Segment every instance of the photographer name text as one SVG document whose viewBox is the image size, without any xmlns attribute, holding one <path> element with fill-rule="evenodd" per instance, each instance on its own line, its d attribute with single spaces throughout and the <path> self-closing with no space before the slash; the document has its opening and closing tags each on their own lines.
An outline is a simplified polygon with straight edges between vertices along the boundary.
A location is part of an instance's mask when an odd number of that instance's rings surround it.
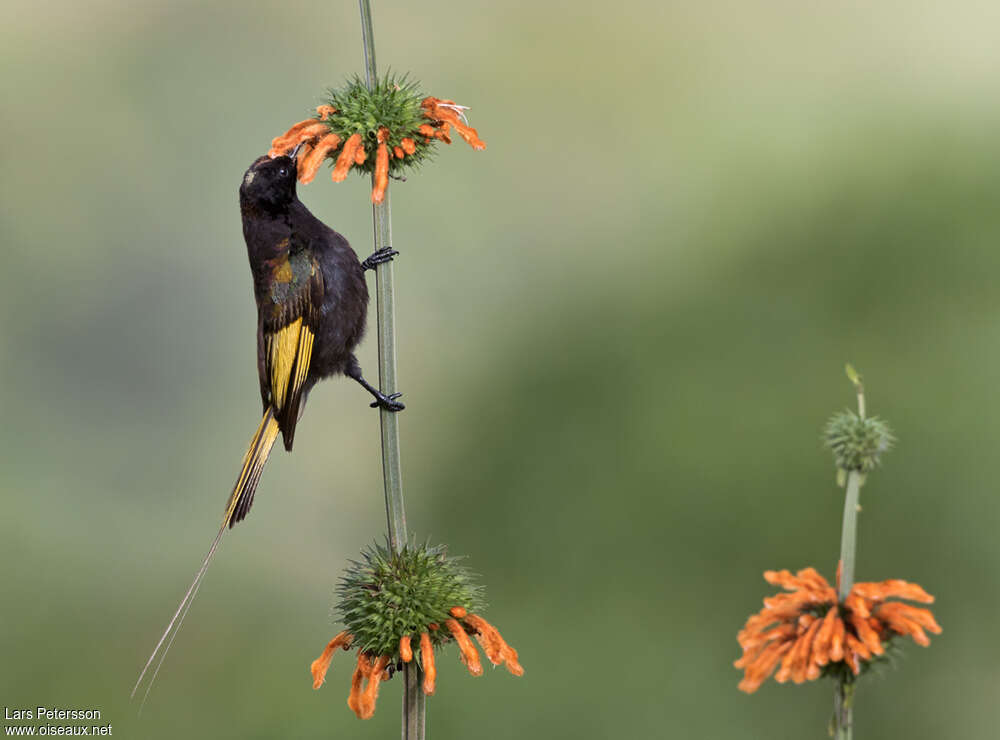
<svg viewBox="0 0 1000 740">
<path fill-rule="evenodd" d="M 13 708 L 5 707 L 5 720 L 54 720 L 98 720 L 102 717 L 100 710 L 92 709 L 76 709 L 52 708 L 39 706 L 34 708 Z"/>
</svg>

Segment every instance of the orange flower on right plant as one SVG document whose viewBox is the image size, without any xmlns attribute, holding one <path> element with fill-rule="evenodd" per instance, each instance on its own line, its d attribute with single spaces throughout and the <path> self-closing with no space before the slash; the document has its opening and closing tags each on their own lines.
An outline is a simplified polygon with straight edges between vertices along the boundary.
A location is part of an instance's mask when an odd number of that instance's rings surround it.
<svg viewBox="0 0 1000 740">
<path fill-rule="evenodd" d="M 921 646 L 929 645 L 928 631 L 939 635 L 942 631 L 930 610 L 888 599 L 901 599 L 929 604 L 935 599 L 917 584 L 895 579 L 880 582 L 856 583 L 842 603 L 838 603 L 837 591 L 811 566 L 794 574 L 786 570 L 764 572 L 764 579 L 789 591 L 764 599 L 764 608 L 750 616 L 737 637 L 744 654 L 733 665 L 745 672 L 738 688 L 752 694 L 773 672 L 778 682 L 792 681 L 798 683 L 847 669 L 856 677 L 867 664 L 884 653 L 888 643 L 895 637 L 909 635 Z"/>
</svg>

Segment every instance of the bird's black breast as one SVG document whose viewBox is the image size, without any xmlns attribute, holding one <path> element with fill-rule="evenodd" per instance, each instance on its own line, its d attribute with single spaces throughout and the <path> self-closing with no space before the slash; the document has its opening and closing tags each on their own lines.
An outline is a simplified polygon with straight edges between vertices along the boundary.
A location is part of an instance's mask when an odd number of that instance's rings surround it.
<svg viewBox="0 0 1000 740">
<path fill-rule="evenodd" d="M 300 203 L 296 203 L 291 212 L 292 244 L 303 248 L 318 267 L 323 281 L 323 293 L 315 323 L 316 336 L 310 378 L 312 382 L 326 376 L 342 372 L 364 334 L 369 296 L 363 270 L 356 254 L 345 237 L 321 222 Z"/>
</svg>

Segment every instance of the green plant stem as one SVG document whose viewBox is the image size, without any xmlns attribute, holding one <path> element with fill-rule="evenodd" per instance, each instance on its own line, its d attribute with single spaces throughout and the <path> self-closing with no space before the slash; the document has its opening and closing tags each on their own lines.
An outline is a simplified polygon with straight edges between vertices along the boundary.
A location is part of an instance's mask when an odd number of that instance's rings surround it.
<svg viewBox="0 0 1000 740">
<path fill-rule="evenodd" d="M 835 740 L 853 740 L 852 706 L 855 684 L 841 681 L 838 685 L 835 697 Z"/>
<path fill-rule="evenodd" d="M 859 497 L 862 480 L 862 473 L 851 470 L 848 475 L 846 486 L 841 545 L 840 560 L 841 565 L 840 586 L 838 596 L 841 603 L 846 598 L 854 584 L 857 526 Z"/>
<path fill-rule="evenodd" d="M 380 419 L 384 488 L 390 548 L 397 552 L 406 544 L 408 536 L 402 488 L 398 413 L 380 409 Z M 376 272 L 377 327 L 379 364 L 379 386 L 383 393 L 390 395 L 397 390 L 394 276 L 393 265 L 391 261 L 377 265 Z M 376 250 L 392 245 L 390 195 L 387 188 L 383 202 L 373 206 L 374 242 Z"/>
<path fill-rule="evenodd" d="M 841 544 L 840 564 L 841 570 L 838 600 L 842 603 L 853 587 L 855 566 L 858 510 L 859 498 L 863 477 L 860 471 L 853 470 L 848 473 L 846 487 Z M 852 736 L 852 713 L 854 685 L 842 679 L 838 684 L 835 700 L 834 721 L 837 740 L 850 740 Z"/>
<path fill-rule="evenodd" d="M 853 587 L 856 556 L 857 526 L 860 490 L 864 482 L 863 472 L 856 470 L 850 470 L 847 476 L 842 529 L 838 601 L 842 604 Z M 853 740 L 853 704 L 855 684 L 845 678 L 840 678 L 835 695 L 834 718 L 835 740 Z M 866 410 L 864 389 L 861 379 L 852 366 L 847 365 L 848 377 L 855 386 L 857 395 L 859 418 L 864 419 Z"/>
<path fill-rule="evenodd" d="M 398 418 L 396 413 L 381 409 L 380 416 L 384 486 L 390 548 L 397 552 L 405 546 L 408 537 L 402 488 Z M 393 263 L 389 261 L 378 265 L 376 272 L 376 284 L 380 390 L 387 395 L 396 392 L 397 384 L 396 363 L 394 278 Z M 421 689 L 421 672 L 415 662 L 404 664 L 403 674 L 404 684 L 402 707 L 402 740 L 425 740 L 425 697 Z M 377 72 L 372 15 L 370 0 L 359 0 L 361 21 L 366 85 L 373 90 L 377 80 Z M 387 187 L 383 203 L 373 205 L 374 245 L 376 250 L 392 245 L 390 195 Z"/>
</svg>

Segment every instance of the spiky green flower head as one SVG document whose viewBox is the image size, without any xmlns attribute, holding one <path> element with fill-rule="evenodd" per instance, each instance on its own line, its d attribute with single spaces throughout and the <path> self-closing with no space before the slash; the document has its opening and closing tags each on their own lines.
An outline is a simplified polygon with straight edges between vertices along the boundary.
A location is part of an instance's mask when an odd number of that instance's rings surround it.
<svg viewBox="0 0 1000 740">
<path fill-rule="evenodd" d="M 435 138 L 427 139 L 418 129 L 429 122 L 421 105 L 426 96 L 420 91 L 417 83 L 409 80 L 406 76 L 398 77 L 389 74 L 377 82 L 371 91 L 357 75 L 340 87 L 329 89 L 325 102 L 334 110 L 325 120 L 331 132 L 337 134 L 345 142 L 354 134 L 360 134 L 368 155 L 363 163 L 353 165 L 352 170 L 370 174 L 374 172 L 376 159 L 373 155 L 380 143 L 386 143 L 390 152 L 403 151 L 404 157 L 389 156 L 389 174 L 396 175 L 407 169 L 415 169 L 432 155 Z M 378 141 L 381 128 L 387 130 L 383 141 Z M 404 139 L 408 140 L 404 149 Z"/>
<path fill-rule="evenodd" d="M 832 451 L 836 467 L 841 471 L 853 471 L 866 475 L 880 464 L 881 456 L 891 448 L 895 440 L 887 423 L 878 417 L 863 417 L 849 409 L 834 415 L 826 424 L 823 435 L 825 444 Z"/>
<path fill-rule="evenodd" d="M 398 554 L 377 543 L 363 551 L 360 560 L 350 563 L 337 589 L 338 601 L 335 610 L 348 631 L 353 635 L 353 645 L 372 655 L 390 656 L 390 665 L 400 660 L 400 640 L 407 635 L 415 639 L 427 631 L 435 648 L 451 640 L 449 630 L 435 629 L 431 625 L 443 625 L 451 616 L 448 612 L 454 607 L 461 607 L 470 612 L 481 610 L 484 605 L 481 587 L 473 583 L 472 574 L 459 564 L 460 558 L 448 556 L 444 546 L 407 544 Z"/>
</svg>

